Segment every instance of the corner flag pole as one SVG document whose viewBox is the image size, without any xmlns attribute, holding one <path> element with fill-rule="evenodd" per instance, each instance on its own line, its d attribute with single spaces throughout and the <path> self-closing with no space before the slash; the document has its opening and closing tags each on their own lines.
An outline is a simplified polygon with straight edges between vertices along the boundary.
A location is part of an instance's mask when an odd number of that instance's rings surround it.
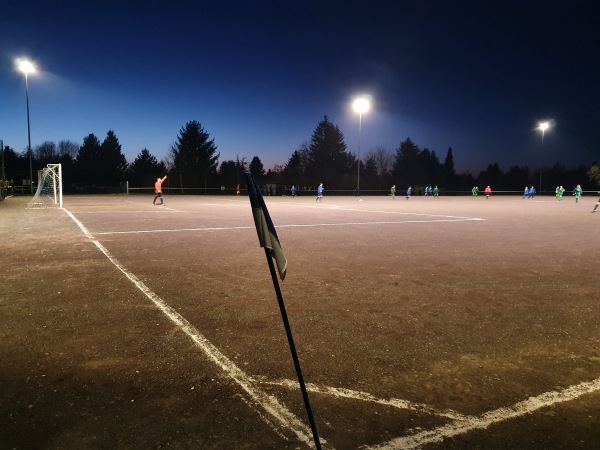
<svg viewBox="0 0 600 450">
<path fill-rule="evenodd" d="M 297 354 L 293 338 L 284 303 L 280 289 L 274 265 L 268 248 L 265 248 L 265 251 L 279 306 L 291 353 L 304 402 L 316 447 L 317 450 L 321 450 L 321 447 L 318 433 L 312 412 L 307 391 L 304 380 L 299 360 Z"/>
<path fill-rule="evenodd" d="M 303 398 L 315 444 L 317 450 L 321 450 L 320 440 L 310 405 L 309 399 L 301 369 L 292 334 L 278 280 L 273 259 L 275 259 L 279 274 L 282 280 L 285 278 L 287 267 L 287 261 L 284 256 L 273 224 L 259 189 L 251 173 L 245 172 L 249 196 L 260 244 L 264 249 L 279 306 L 290 349 Z"/>
</svg>

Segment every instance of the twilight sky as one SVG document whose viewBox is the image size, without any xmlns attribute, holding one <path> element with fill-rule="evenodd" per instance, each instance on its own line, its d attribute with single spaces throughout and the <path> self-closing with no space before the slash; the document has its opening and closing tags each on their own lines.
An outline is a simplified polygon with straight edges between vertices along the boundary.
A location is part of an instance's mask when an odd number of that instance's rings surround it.
<svg viewBox="0 0 600 450">
<path fill-rule="evenodd" d="M 281 0 L 277 1 L 133 0 L 2 0 L 0 4 L 0 139 L 19 152 L 27 148 L 27 124 L 24 76 L 15 67 L 15 59 L 27 56 L 40 71 L 29 75 L 29 90 L 32 145 L 65 139 L 80 143 L 91 132 L 102 141 L 110 129 L 114 130 L 130 162 L 145 148 L 161 160 L 185 123 L 197 119 L 215 141 L 222 160 L 258 156 L 266 167 L 286 163 L 292 152 L 309 139 L 324 114 L 343 131 L 349 152 L 358 150 L 358 116 L 350 107 L 356 94 L 372 95 L 372 110 L 362 117 L 361 155 L 379 145 L 394 151 L 407 136 L 421 147 L 435 151 L 443 162 L 448 148 L 453 148 L 456 170 L 476 173 L 495 161 L 505 170 L 514 165 L 550 166 L 558 161 L 569 167 L 600 161 L 600 2 L 593 0 L 408 0 Z M 540 120 L 551 120 L 554 126 L 545 133 L 544 142 L 536 128 Z"/>
</svg>

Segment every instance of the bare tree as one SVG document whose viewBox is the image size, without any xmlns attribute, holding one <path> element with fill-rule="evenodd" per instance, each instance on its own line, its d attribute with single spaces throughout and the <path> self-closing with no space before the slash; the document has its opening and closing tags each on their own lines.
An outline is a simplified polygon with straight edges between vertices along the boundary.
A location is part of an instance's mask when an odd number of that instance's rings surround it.
<svg viewBox="0 0 600 450">
<path fill-rule="evenodd" d="M 56 144 L 51 141 L 45 141 L 39 145 L 35 148 L 34 153 L 36 160 L 42 161 L 44 163 L 52 161 L 57 154 L 56 148 Z"/>
<path fill-rule="evenodd" d="M 367 153 L 366 160 L 371 159 L 375 161 L 377 170 L 377 174 L 379 178 L 379 189 L 381 190 L 383 187 L 383 181 L 391 172 L 392 167 L 394 159 L 394 156 L 392 152 L 386 148 L 382 146 L 376 146 Z"/>
<path fill-rule="evenodd" d="M 57 149 L 59 158 L 69 157 L 73 159 L 77 157 L 78 152 L 81 145 L 73 141 L 67 140 L 62 140 L 58 142 L 58 147 Z"/>
<path fill-rule="evenodd" d="M 590 180 L 595 182 L 600 185 L 600 164 L 595 164 L 588 170 L 587 175 L 588 175 Z"/>
<path fill-rule="evenodd" d="M 243 178 L 243 176 L 244 172 L 248 170 L 249 164 L 247 161 L 247 157 L 245 157 L 245 156 L 240 159 L 239 155 L 236 155 L 235 168 L 236 166 L 237 183 L 239 184 Z"/>
<path fill-rule="evenodd" d="M 172 143 L 169 148 L 166 158 L 170 163 L 167 165 L 169 172 L 173 172 L 177 174 L 179 181 L 179 185 L 181 193 L 185 192 L 184 191 L 183 186 L 183 178 L 181 165 L 176 165 L 175 162 L 177 158 L 177 148 L 175 143 Z"/>
<path fill-rule="evenodd" d="M 161 160 L 161 162 L 165 167 L 167 171 L 167 173 L 171 173 L 175 165 L 174 163 L 174 159 L 171 151 Z"/>
</svg>

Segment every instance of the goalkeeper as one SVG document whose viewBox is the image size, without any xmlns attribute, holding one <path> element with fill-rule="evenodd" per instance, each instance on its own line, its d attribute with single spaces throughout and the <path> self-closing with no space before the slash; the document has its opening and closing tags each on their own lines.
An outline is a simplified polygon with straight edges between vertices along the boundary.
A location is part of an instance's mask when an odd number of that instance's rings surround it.
<svg viewBox="0 0 600 450">
<path fill-rule="evenodd" d="M 153 205 L 156 205 L 156 200 L 160 198 L 160 205 L 164 205 L 164 201 L 162 193 L 162 183 L 166 180 L 167 176 L 165 175 L 161 180 L 160 176 L 156 181 L 154 186 L 155 188 L 155 196 L 153 201 Z"/>
</svg>

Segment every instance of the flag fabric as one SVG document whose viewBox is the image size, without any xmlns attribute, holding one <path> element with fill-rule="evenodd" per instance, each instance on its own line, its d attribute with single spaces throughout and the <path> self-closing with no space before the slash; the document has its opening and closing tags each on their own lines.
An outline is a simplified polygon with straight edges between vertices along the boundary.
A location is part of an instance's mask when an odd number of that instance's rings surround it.
<svg viewBox="0 0 600 450">
<path fill-rule="evenodd" d="M 249 197 L 259 240 L 261 247 L 270 249 L 271 256 L 275 261 L 281 280 L 284 280 L 287 269 L 287 261 L 283 253 L 276 231 L 269 214 L 260 190 L 255 181 L 253 175 L 249 172 L 245 172 Z"/>
</svg>

